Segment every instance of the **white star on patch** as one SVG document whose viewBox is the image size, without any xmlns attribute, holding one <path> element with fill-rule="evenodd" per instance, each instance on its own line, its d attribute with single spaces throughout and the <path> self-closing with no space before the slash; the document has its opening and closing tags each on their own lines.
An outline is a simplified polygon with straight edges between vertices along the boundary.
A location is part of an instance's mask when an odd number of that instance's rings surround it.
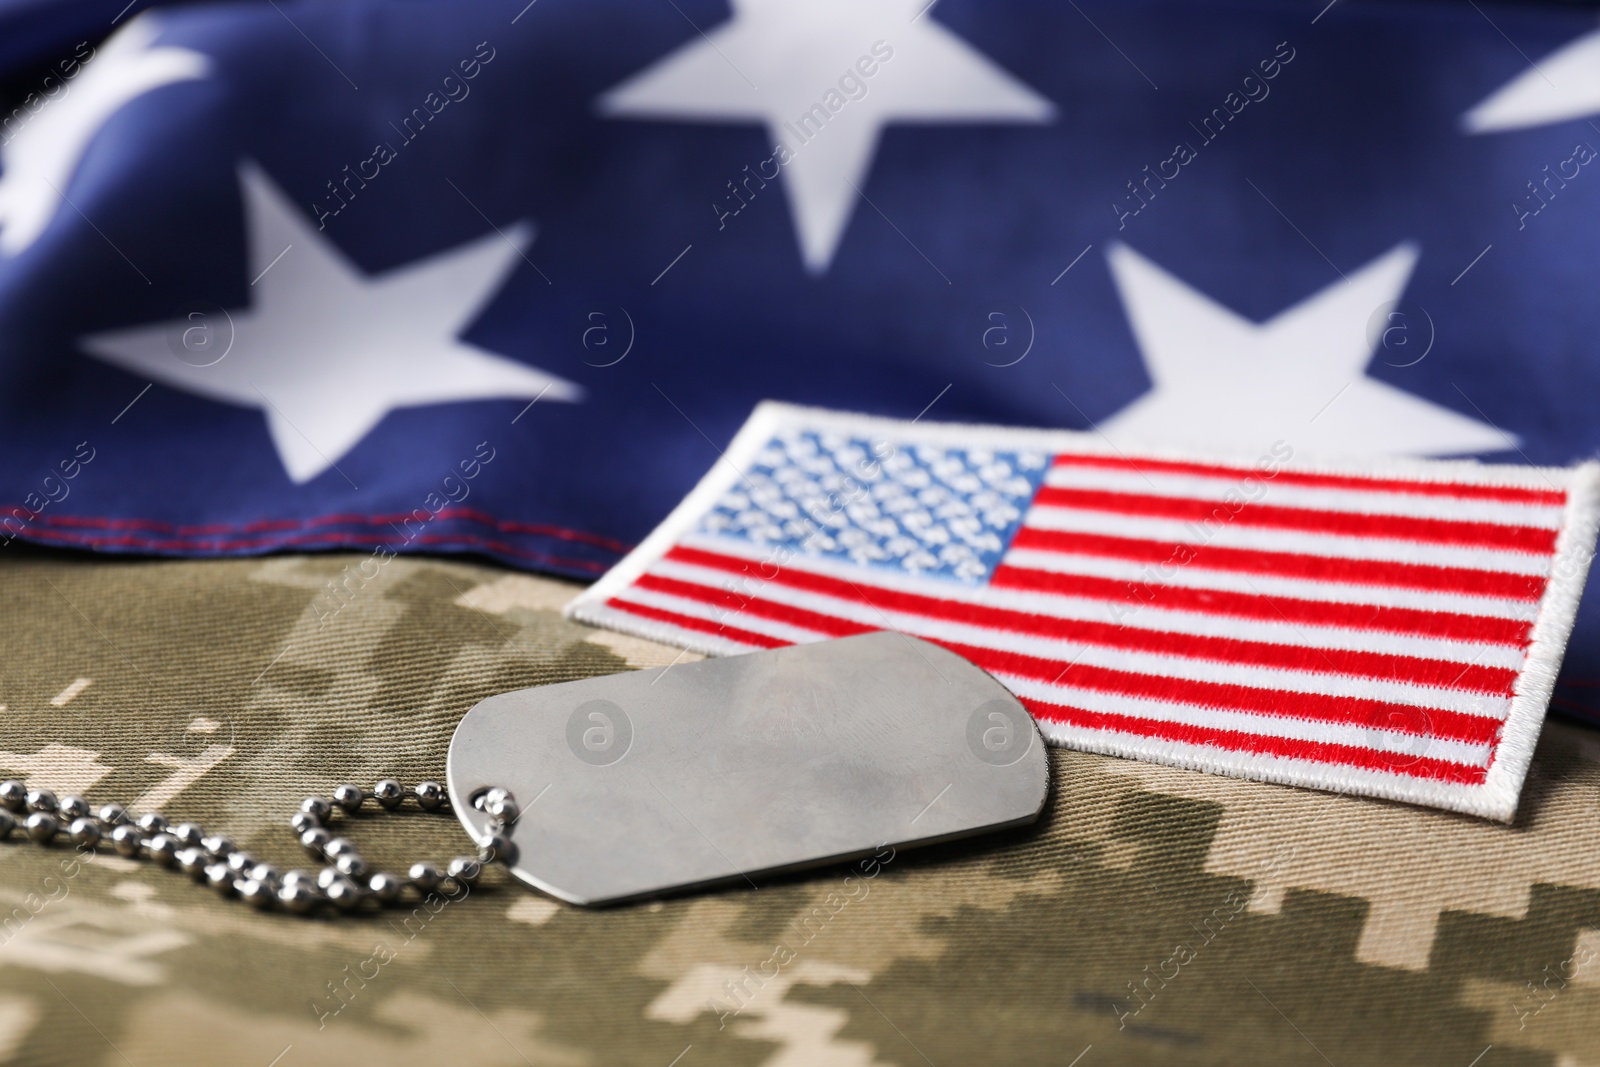
<svg viewBox="0 0 1600 1067">
<path fill-rule="evenodd" d="M 163 323 L 87 336 L 80 342 L 96 357 L 169 386 L 221 402 L 262 409 L 280 459 L 293 482 L 304 483 L 329 469 L 395 408 L 490 398 L 540 398 L 576 402 L 583 396 L 579 386 L 516 361 L 493 355 L 458 340 L 508 275 L 531 236 L 531 227 L 519 226 L 372 277 L 363 275 L 289 203 L 258 167 L 241 166 L 253 280 L 251 309 L 232 313 L 232 348 L 204 366 L 178 357 L 187 322 Z"/>
<path fill-rule="evenodd" d="M 76 78 L 66 81 L 59 97 L 47 100 L 33 117 L 24 120 L 0 150 L 0 254 L 17 255 L 39 238 L 64 201 L 65 190 L 92 138 L 116 112 L 132 100 L 162 86 L 206 76 L 210 62 L 204 54 L 175 46 L 152 47 L 161 27 L 148 12 L 136 18 L 111 38 L 84 66 Z"/>
<path fill-rule="evenodd" d="M 608 116 L 685 121 L 763 123 L 784 151 L 775 153 L 807 270 L 822 274 L 831 262 L 865 181 L 883 127 L 890 122 L 938 123 L 1049 122 L 1055 114 L 1053 105 L 926 15 L 928 0 L 732 0 L 733 20 L 686 45 L 601 96 L 598 106 Z M 735 183 L 748 180 L 743 173 L 728 175 Z"/>
<path fill-rule="evenodd" d="M 1568 44 L 1512 79 L 1462 116 L 1462 124 L 1469 133 L 1485 133 L 1540 126 L 1600 113 L 1600 30 L 1596 30 Z"/>
<path fill-rule="evenodd" d="M 1264 323 L 1253 323 L 1204 295 L 1120 243 L 1107 252 L 1111 269 L 1154 386 L 1152 390 L 1097 427 L 1116 443 L 1153 444 L 1263 452 L 1281 440 L 1300 452 L 1351 455 L 1449 455 L 1497 451 L 1517 447 L 1516 437 L 1364 375 L 1375 346 L 1369 332 L 1374 313 L 1399 301 L 1419 254 L 1414 245 L 1405 243 Z"/>
</svg>

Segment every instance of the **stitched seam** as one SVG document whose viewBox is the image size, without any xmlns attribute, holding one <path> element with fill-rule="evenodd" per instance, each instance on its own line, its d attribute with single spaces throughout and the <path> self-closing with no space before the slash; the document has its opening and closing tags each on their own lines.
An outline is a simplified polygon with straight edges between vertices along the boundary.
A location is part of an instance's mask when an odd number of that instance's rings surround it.
<svg viewBox="0 0 1600 1067">
<path fill-rule="evenodd" d="M 125 519 L 64 515 L 38 515 L 30 522 L 62 527 L 87 526 L 114 530 L 143 529 L 185 537 L 232 533 L 250 533 L 311 528 L 330 525 L 386 525 L 416 519 L 415 512 L 396 512 L 387 514 L 333 514 L 304 519 L 266 519 L 240 523 L 216 523 L 200 525 L 178 525 L 157 520 L 134 518 Z M 586 543 L 625 554 L 632 546 L 616 539 L 554 525 L 503 520 L 476 509 L 448 508 L 436 513 L 428 512 L 429 521 L 465 521 L 490 526 L 499 532 L 532 534 Z"/>
<path fill-rule="evenodd" d="M 420 535 L 407 541 L 354 533 L 305 534 L 253 539 L 214 537 L 200 539 L 166 540 L 128 535 L 105 537 L 89 534 L 73 534 L 62 531 L 31 530 L 16 536 L 23 540 L 37 539 L 91 547 L 108 546 L 162 550 L 211 550 L 218 551 L 280 548 L 311 544 L 334 545 L 387 545 L 401 547 L 412 544 L 425 544 L 443 547 L 481 548 L 554 566 L 599 573 L 607 569 L 607 565 L 596 561 L 557 556 L 521 548 L 502 542 L 471 534 L 445 535 Z"/>
</svg>

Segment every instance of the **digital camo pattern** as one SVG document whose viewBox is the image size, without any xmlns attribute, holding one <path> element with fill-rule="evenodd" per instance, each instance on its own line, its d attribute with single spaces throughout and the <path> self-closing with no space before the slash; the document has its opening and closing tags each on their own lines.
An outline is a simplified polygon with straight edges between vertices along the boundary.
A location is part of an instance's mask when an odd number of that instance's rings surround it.
<svg viewBox="0 0 1600 1067">
<path fill-rule="evenodd" d="M 252 912 L 172 873 L 111 856 L 74 864 L 72 850 L 0 843 L 0 1061 L 28 1064 L 426 1065 L 698 1065 L 1224 1064 L 1584 1064 L 1600 1058 L 1600 736 L 1559 724 L 1547 729 L 1516 825 L 1052 749 L 1054 794 L 1041 825 L 999 837 L 893 856 L 868 876 L 831 868 L 767 885 L 592 912 L 556 904 L 515 886 L 486 887 L 433 913 L 312 921 Z M 0 574 L 7 615 L 0 647 L 0 771 L 213 824 L 272 861 L 297 862 L 284 822 L 300 797 L 349 779 L 440 777 L 453 724 L 470 704 L 495 691 L 671 662 L 675 651 L 562 620 L 557 610 L 576 587 L 463 563 L 327 556 L 217 562 L 105 562 L 17 554 Z M 377 817 L 352 833 L 379 865 L 458 852 L 465 840 L 452 818 Z"/>
</svg>

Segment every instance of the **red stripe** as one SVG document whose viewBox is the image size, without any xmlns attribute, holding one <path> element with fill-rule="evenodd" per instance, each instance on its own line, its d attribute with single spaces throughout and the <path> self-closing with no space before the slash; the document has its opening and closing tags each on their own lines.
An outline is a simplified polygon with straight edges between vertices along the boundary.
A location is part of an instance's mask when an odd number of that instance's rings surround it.
<svg viewBox="0 0 1600 1067">
<path fill-rule="evenodd" d="M 1196 547 L 1175 543 L 1022 527 L 1010 547 L 1197 567 L 1207 569 L 1356 584 L 1411 588 L 1534 601 L 1542 595 L 1546 581 L 1540 577 L 1464 568 L 1328 557 L 1235 548 Z"/>
<path fill-rule="evenodd" d="M 1284 757 L 1330 764 L 1367 768 L 1419 778 L 1481 785 L 1487 775 L 1487 768 L 1354 746 L 1286 739 L 1179 723 L 1152 721 L 1056 705 L 1023 697 L 1021 701 L 1039 719 L 1090 729 L 1111 731 L 1226 750 Z"/>
<path fill-rule="evenodd" d="M 1400 493 L 1539 505 L 1564 505 L 1567 493 L 1560 490 L 1545 490 L 1517 487 L 1326 474 L 1304 471 L 1279 469 L 1275 471 L 1226 465 L 1089 455 L 1058 455 L 1053 460 L 1054 466 L 1131 470 L 1152 473 L 1188 474 L 1222 478 L 1280 482 L 1286 484 Z"/>
<path fill-rule="evenodd" d="M 774 648 L 792 644 L 791 642 L 728 626 L 713 621 L 666 611 L 613 596 L 606 601 L 607 606 L 643 618 L 675 625 L 685 629 L 717 635 L 744 644 L 760 648 Z"/>
<path fill-rule="evenodd" d="M 1156 495 L 1042 486 L 1034 499 L 1035 505 L 1181 520 L 1215 520 L 1220 523 L 1341 535 L 1463 545 L 1544 554 L 1553 553 L 1557 531 L 1553 529 L 1482 522 L 1323 510 L 1244 502 L 1235 510 L 1225 502 Z"/>
<path fill-rule="evenodd" d="M 1242 711 L 1277 717 L 1333 722 L 1476 743 L 1492 742 L 1498 735 L 1500 721 L 1488 717 L 1372 699 L 1309 694 L 1141 674 L 1080 664 L 1063 667 L 1060 661 L 969 645 L 917 634 L 964 657 L 985 670 L 1059 684 L 1065 675 L 1070 686 L 1227 711 Z M 738 598 L 737 610 L 832 637 L 840 637 L 885 629 L 771 601 Z M 711 621 L 631 603 L 624 605 L 610 602 L 625 609 L 698 630 L 732 636 L 745 643 L 773 647 L 789 642 Z M 731 603 L 726 591 L 648 576 L 640 577 L 675 587 L 664 591 L 703 603 Z"/>
<path fill-rule="evenodd" d="M 1321 721 L 1472 743 L 1494 742 L 1498 737 L 1502 721 L 1490 717 L 1365 698 L 1312 694 L 1148 675 L 1080 664 L 1063 666 L 1060 661 L 930 639 L 992 673 L 1004 673 L 1043 682 L 1205 708 L 1209 710 L 1245 712 L 1271 717 Z"/>
<path fill-rule="evenodd" d="M 1169 586 L 1000 565 L 989 580 L 992 586 L 1026 591 L 1125 602 L 1135 610 L 1141 607 L 1316 625 L 1429 636 L 1516 647 L 1526 647 L 1532 622 L 1456 613 L 1310 600 L 1177 586 Z"/>
<path fill-rule="evenodd" d="M 873 586 L 870 596 L 854 583 L 795 569 L 780 570 L 773 583 L 887 611 L 891 610 L 1005 631 L 1108 647 L 1229 663 L 1392 680 L 1510 696 L 1517 671 L 1394 654 L 1287 645 L 1141 629 L 1114 624 L 1070 619 L 937 598 Z M 674 547 L 665 558 L 737 574 L 746 571 L 747 561 L 693 549 Z M 705 599 L 696 591 L 705 587 L 646 573 L 635 584 L 671 594 Z M 726 592 L 717 599 L 737 610 L 745 598 Z"/>
<path fill-rule="evenodd" d="M 883 630 L 890 627 L 858 623 L 832 615 L 770 601 L 739 596 L 723 589 L 647 574 L 635 579 L 636 586 L 711 605 L 728 608 L 732 614 L 743 613 L 780 622 L 831 637 L 842 637 Z"/>
</svg>

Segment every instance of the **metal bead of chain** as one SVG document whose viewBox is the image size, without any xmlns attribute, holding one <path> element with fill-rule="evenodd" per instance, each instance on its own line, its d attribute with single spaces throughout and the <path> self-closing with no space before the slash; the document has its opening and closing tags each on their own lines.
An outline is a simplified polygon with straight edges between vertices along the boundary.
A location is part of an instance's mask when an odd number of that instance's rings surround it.
<svg viewBox="0 0 1600 1067">
<path fill-rule="evenodd" d="M 455 856 L 443 870 L 429 861 L 413 864 L 405 877 L 370 869 L 350 840 L 334 836 L 328 827 L 336 808 L 343 818 L 354 816 L 372 799 L 384 810 L 397 810 L 410 798 L 424 811 L 450 811 L 448 795 L 440 784 L 426 780 L 409 789 L 394 779 L 382 779 L 370 790 L 347 784 L 335 788 L 332 802 L 316 796 L 306 798 L 289 823 L 304 849 L 328 865 L 315 872 L 300 870 L 282 872 L 239 849 L 226 837 L 208 834 L 196 823 L 169 824 L 165 817 L 152 811 L 133 820 L 120 804 L 107 804 L 94 811 L 84 799 L 73 796 L 58 799 L 49 789 L 28 790 L 20 780 L 0 781 L 0 840 L 19 828 L 35 843 L 48 845 L 62 832 L 78 847 L 109 847 L 128 858 L 147 858 L 163 866 L 176 868 L 256 907 L 305 914 L 329 908 L 346 913 L 368 905 L 388 906 L 426 895 L 450 884 L 468 889 L 478 883 L 484 864 L 513 862 L 515 848 L 504 833 L 519 815 L 515 799 L 504 789 L 489 789 L 474 802 L 492 818 L 489 837 L 474 856 Z"/>
</svg>

